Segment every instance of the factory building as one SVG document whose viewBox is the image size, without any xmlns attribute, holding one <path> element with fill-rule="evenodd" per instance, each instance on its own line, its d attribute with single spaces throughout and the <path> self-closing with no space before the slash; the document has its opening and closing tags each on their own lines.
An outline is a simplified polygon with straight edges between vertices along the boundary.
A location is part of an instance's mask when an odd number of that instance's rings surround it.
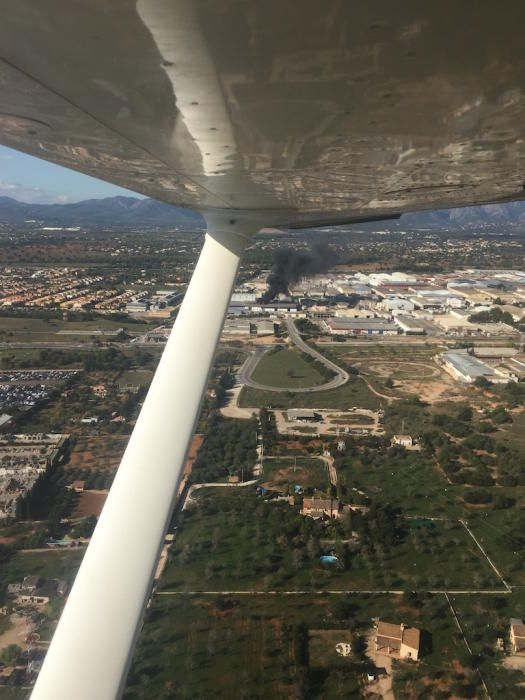
<svg viewBox="0 0 525 700">
<path fill-rule="evenodd" d="M 245 291 L 237 290 L 232 293 L 231 302 L 240 302 L 244 304 L 247 303 L 254 303 L 258 297 L 254 291 Z"/>
<path fill-rule="evenodd" d="M 484 378 L 493 383 L 506 383 L 511 379 L 496 369 L 494 369 L 475 357 L 469 354 L 465 351 L 448 351 L 439 356 L 446 371 L 456 380 L 466 383 L 472 383 L 479 378 Z"/>
<path fill-rule="evenodd" d="M 237 335 L 246 336 L 251 334 L 251 327 L 252 325 L 249 320 L 242 318 L 234 318 L 232 319 L 226 319 L 223 329 L 222 334 L 226 336 L 231 335 Z"/>
<path fill-rule="evenodd" d="M 138 298 L 128 303 L 126 307 L 126 313 L 144 313 L 148 311 L 150 305 L 149 300 L 145 297 L 141 298 Z"/>
<path fill-rule="evenodd" d="M 399 331 L 396 325 L 391 321 L 375 318 L 352 319 L 336 317 L 328 319 L 322 322 L 322 326 L 331 334 L 346 335 L 397 335 Z"/>
<path fill-rule="evenodd" d="M 413 317 L 402 315 L 396 315 L 394 318 L 396 325 L 404 332 L 408 335 L 422 335 L 426 334 L 426 329 L 418 319 Z"/>
<path fill-rule="evenodd" d="M 413 302 L 409 300 L 398 297 L 390 297 L 382 300 L 378 305 L 382 310 L 390 312 L 394 314 L 401 312 L 409 312 L 413 311 L 415 307 Z"/>
<path fill-rule="evenodd" d="M 306 409 L 288 409 L 287 414 L 287 422 L 318 422 L 322 417 L 320 413 L 314 410 Z"/>
</svg>

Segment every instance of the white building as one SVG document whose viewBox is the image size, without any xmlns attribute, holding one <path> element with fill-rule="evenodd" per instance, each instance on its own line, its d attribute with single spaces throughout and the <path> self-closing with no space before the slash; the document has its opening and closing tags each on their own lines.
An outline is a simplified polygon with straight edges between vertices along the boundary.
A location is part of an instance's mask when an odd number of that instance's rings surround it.
<svg viewBox="0 0 525 700">
<path fill-rule="evenodd" d="M 479 378 L 484 378 L 493 383 L 506 383 L 512 379 L 505 375 L 497 369 L 494 369 L 475 357 L 470 355 L 465 351 L 448 351 L 439 356 L 446 371 L 457 380 L 467 383 L 472 383 Z"/>
</svg>

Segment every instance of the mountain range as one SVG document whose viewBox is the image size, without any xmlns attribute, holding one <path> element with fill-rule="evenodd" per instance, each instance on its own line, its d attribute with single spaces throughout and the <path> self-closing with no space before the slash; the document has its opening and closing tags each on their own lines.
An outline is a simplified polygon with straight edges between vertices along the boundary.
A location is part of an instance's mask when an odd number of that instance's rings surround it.
<svg viewBox="0 0 525 700">
<path fill-rule="evenodd" d="M 99 199 L 92 199 L 66 204 L 27 204 L 3 195 L 0 199 L 0 222 L 11 224 L 21 224 L 25 222 L 35 220 L 43 225 L 56 226 L 85 226 L 102 225 L 119 227 L 132 225 L 164 228 L 175 227 L 196 230 L 205 228 L 203 219 L 198 213 L 151 199 L 143 199 L 121 196 Z M 424 227 L 454 229 L 462 229 L 478 226 L 525 225 L 525 201 L 410 213 L 402 216 L 400 224 L 412 228 Z M 385 222 L 381 222 L 381 227 L 385 229 Z"/>
<path fill-rule="evenodd" d="M 425 226 L 449 228 L 469 228 L 475 226 L 493 226 L 525 224 L 525 200 L 506 203 L 494 204 L 428 211 L 410 213 L 402 216 L 401 223 L 413 227 Z"/>
<path fill-rule="evenodd" d="M 35 220 L 44 225 L 55 226 L 86 226 L 101 225 L 116 226 L 133 225 L 157 227 L 181 227 L 195 229 L 204 228 L 204 222 L 201 216 L 191 210 L 177 207 L 151 199 L 143 199 L 121 196 L 98 199 L 90 199 L 74 203 L 60 204 L 27 204 L 4 196 L 0 198 L 0 222 L 12 224 L 21 224 L 25 222 Z"/>
</svg>

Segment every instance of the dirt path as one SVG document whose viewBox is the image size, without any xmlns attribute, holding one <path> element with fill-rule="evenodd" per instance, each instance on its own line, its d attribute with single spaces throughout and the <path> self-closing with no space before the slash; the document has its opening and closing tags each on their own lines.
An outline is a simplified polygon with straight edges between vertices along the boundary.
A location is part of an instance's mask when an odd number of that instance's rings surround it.
<svg viewBox="0 0 525 700">
<path fill-rule="evenodd" d="M 337 486 L 337 471 L 334 464 L 335 460 L 334 459 L 329 452 L 326 452 L 321 456 L 318 457 L 326 464 L 330 482 L 332 486 Z"/>
<path fill-rule="evenodd" d="M 377 396 L 384 399 L 389 403 L 399 400 L 399 398 L 390 396 L 383 394 L 375 389 L 363 373 L 360 373 L 360 377 L 365 383 L 371 392 Z"/>
</svg>

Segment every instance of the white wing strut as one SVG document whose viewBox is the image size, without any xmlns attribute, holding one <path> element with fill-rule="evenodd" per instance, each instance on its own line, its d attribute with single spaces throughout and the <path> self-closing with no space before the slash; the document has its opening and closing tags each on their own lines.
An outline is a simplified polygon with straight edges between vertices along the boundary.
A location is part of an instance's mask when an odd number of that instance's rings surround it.
<svg viewBox="0 0 525 700">
<path fill-rule="evenodd" d="M 243 250 L 251 235 L 258 227 L 244 221 L 226 219 L 225 224 L 213 220 L 189 287 L 118 471 L 100 519 L 77 576 L 32 694 L 32 700 L 114 700 L 121 695 L 162 545 L 172 512 L 179 479 L 193 433 Z"/>
</svg>

